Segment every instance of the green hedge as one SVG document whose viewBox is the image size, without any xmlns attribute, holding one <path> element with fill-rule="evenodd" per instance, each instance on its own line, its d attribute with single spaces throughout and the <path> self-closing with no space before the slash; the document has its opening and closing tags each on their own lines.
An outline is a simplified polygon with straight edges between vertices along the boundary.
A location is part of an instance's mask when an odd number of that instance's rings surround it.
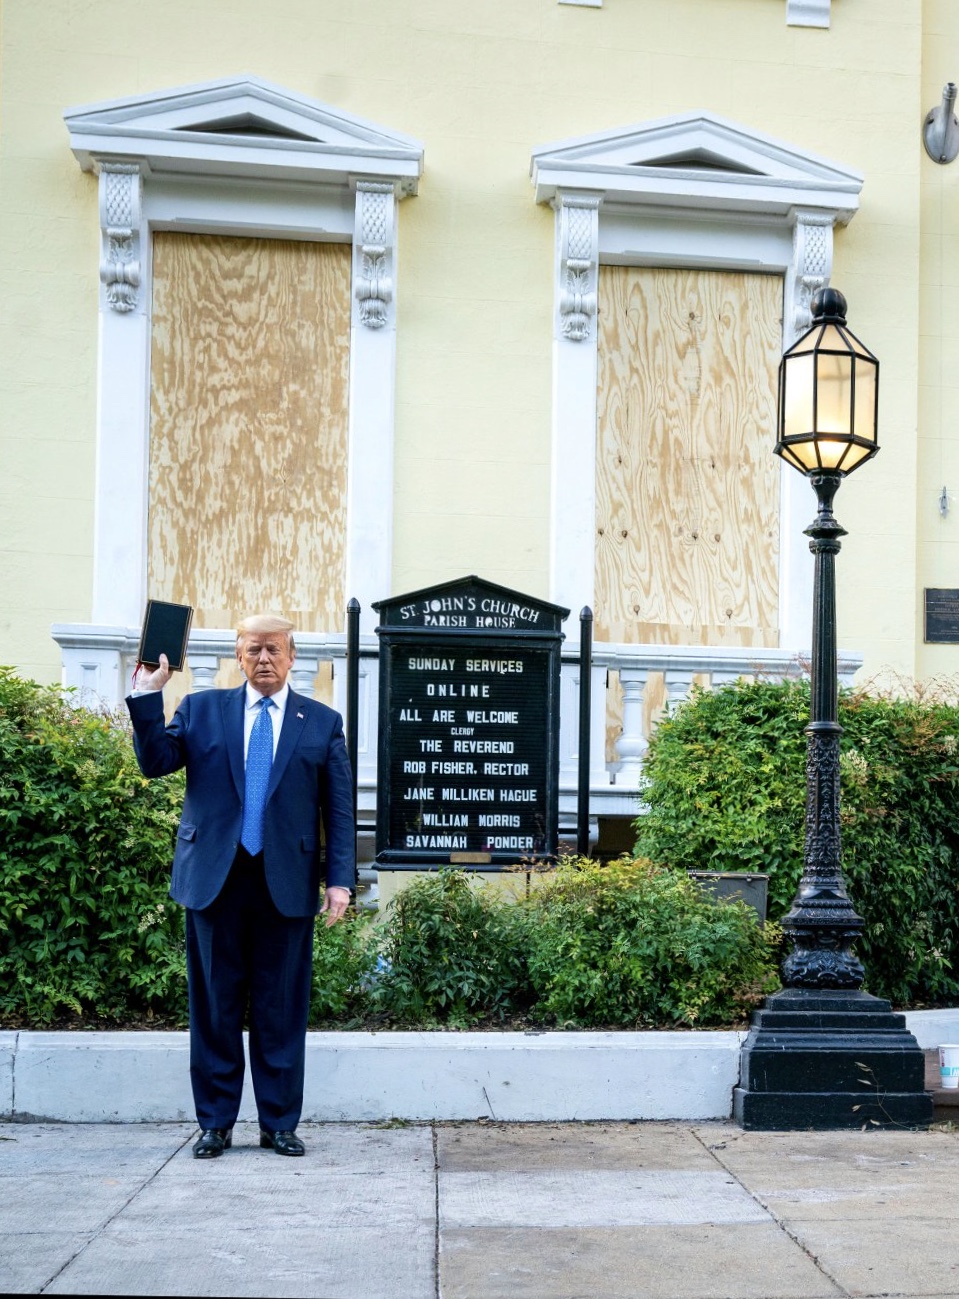
<svg viewBox="0 0 959 1299">
<path fill-rule="evenodd" d="M 900 1003 L 953 1000 L 959 995 L 959 710 L 951 703 L 925 698 L 895 699 L 860 691 L 843 691 L 840 696 L 843 865 L 849 896 L 867 924 L 858 949 L 867 969 L 867 989 Z M 778 921 L 791 905 L 802 870 L 805 805 L 805 727 L 809 717 L 809 683 L 751 683 L 702 692 L 659 724 L 650 743 L 643 797 L 650 811 L 637 820 L 637 854 L 683 869 L 769 873 L 769 914 Z"/>
<path fill-rule="evenodd" d="M 715 1024 L 740 1021 L 757 998 L 775 985 L 772 930 L 760 931 L 747 908 L 712 904 L 682 875 L 628 859 L 606 867 L 570 860 L 515 904 L 478 878 L 452 871 L 421 877 L 402 892 L 380 922 L 352 914 L 344 925 L 317 925 L 311 1022 L 328 1027 L 534 1023 L 622 1027 Z M 76 709 L 60 690 L 21 680 L 8 668 L 0 673 L 0 1024 L 36 1027 L 71 1019 L 82 1024 L 141 1023 L 183 1024 L 187 1020 L 183 913 L 166 895 L 183 790 L 182 775 L 147 782 L 138 772 L 126 719 Z"/>
<path fill-rule="evenodd" d="M 383 923 L 381 973 L 374 983 L 371 1004 L 388 1019 L 416 1024 L 442 1023 L 461 1027 L 487 1017 L 501 1022 L 527 1008 L 526 973 L 527 918 L 522 908 L 459 871 L 443 871 L 418 877 L 394 897 Z"/>
<path fill-rule="evenodd" d="M 604 866 L 581 858 L 565 861 L 524 898 L 509 902 L 495 889 L 453 870 L 419 878 L 397 897 L 385 925 L 387 968 L 374 986 L 374 1005 L 391 1019 L 410 1023 L 467 1025 L 483 1018 L 498 1021 L 519 1017 L 535 1023 L 577 1027 L 635 1028 L 718 1025 L 740 1022 L 765 993 L 779 987 L 774 963 L 779 935 L 775 927 L 759 928 L 753 911 L 742 903 L 716 904 L 683 874 L 627 858 Z"/>
<path fill-rule="evenodd" d="M 624 859 L 603 866 L 579 859 L 564 863 L 528 901 L 530 982 L 535 993 L 534 1012 L 541 1018 L 569 1025 L 614 1025 L 626 1027 L 713 1026 L 742 1021 L 765 994 L 779 988 L 775 959 L 780 935 L 776 927 L 759 928 L 754 911 L 742 902 L 716 904 L 682 872 L 660 869 L 649 862 Z"/>
<path fill-rule="evenodd" d="M 10 668 L 0 668 L 0 1023 L 36 1026 L 75 1019 L 82 1023 L 156 1022 L 183 1026 L 187 1016 L 183 909 L 168 899 L 170 869 L 183 794 L 183 773 L 148 782 L 138 770 L 127 720 L 121 715 L 99 715 L 73 706 L 61 690 L 20 679 Z M 376 960 L 367 925 L 356 923 L 316 929 L 312 1018 L 348 1022 L 368 1011 L 366 980 Z"/>
<path fill-rule="evenodd" d="M 20 679 L 10 668 L 0 668 L 0 1014 L 6 1022 L 47 1023 L 66 1012 L 110 1019 L 154 1014 L 177 1018 L 184 1014 L 182 912 L 167 900 L 170 861 L 183 789 L 179 778 L 150 782 L 141 777 L 123 721 L 72 707 L 59 690 Z"/>
</svg>

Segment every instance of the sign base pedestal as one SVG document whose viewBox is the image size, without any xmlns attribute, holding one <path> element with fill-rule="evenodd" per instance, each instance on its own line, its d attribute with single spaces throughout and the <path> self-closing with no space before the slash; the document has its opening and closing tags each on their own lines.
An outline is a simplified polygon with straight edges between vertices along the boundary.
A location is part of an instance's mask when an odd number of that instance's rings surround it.
<svg viewBox="0 0 959 1299">
<path fill-rule="evenodd" d="M 751 1029 L 741 1051 L 740 1085 L 734 1089 L 734 1120 L 746 1129 L 759 1130 L 926 1127 L 933 1117 L 933 1097 L 924 1090 L 924 1055 L 913 1035 L 906 1028 L 904 1014 L 892 1012 L 889 1002 L 859 991 L 802 989 L 786 989 L 768 998 L 764 1008 L 753 1015 Z"/>
</svg>

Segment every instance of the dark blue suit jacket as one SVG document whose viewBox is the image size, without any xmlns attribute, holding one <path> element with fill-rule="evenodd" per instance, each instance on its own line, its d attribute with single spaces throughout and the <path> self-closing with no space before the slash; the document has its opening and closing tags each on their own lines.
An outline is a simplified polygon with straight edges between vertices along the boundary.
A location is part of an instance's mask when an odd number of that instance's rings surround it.
<svg viewBox="0 0 959 1299">
<path fill-rule="evenodd" d="M 134 745 L 141 770 L 146 777 L 162 776 L 186 767 L 186 792 L 174 859 L 170 895 L 185 907 L 201 910 L 213 903 L 226 881 L 240 839 L 245 778 L 243 736 L 245 685 L 235 689 L 203 691 L 185 696 L 168 727 L 164 722 L 162 691 L 127 697 L 134 730 Z M 353 887 L 355 878 L 355 841 L 351 775 L 340 715 L 324 705 L 290 690 L 271 775 L 264 821 L 264 865 L 267 884 L 277 909 L 285 916 L 310 916 L 319 910 L 321 825 L 325 837 L 327 886 Z"/>
</svg>

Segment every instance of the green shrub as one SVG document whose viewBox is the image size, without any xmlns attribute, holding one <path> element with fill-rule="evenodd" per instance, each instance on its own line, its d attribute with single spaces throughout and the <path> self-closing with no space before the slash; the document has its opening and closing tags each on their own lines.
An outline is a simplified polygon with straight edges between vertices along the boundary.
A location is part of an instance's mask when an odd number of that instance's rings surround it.
<svg viewBox="0 0 959 1299">
<path fill-rule="evenodd" d="M 949 703 L 927 698 L 895 699 L 862 691 L 844 691 L 840 694 L 843 867 L 850 898 L 867 925 L 858 949 L 867 970 L 867 989 L 899 1004 L 959 997 L 959 709 Z M 809 715 L 809 684 L 752 682 L 701 693 L 658 726 L 650 744 L 643 797 L 650 811 L 637 820 L 637 853 L 681 869 L 758 871 L 769 874 L 769 915 L 778 921 L 791 905 L 802 870 L 805 805 L 805 728 Z"/>
<path fill-rule="evenodd" d="M 10 668 L 0 670 L 0 1016 L 43 1024 L 64 1013 L 119 1019 L 150 1012 L 181 1018 L 185 1008 L 183 921 L 180 909 L 167 902 L 169 869 L 182 792 L 180 779 L 148 782 L 139 773 L 127 731 L 120 720 L 72 707 L 59 690 L 19 679 Z"/>
<path fill-rule="evenodd" d="M 523 905 L 507 901 L 485 885 L 481 878 L 473 881 L 462 871 L 442 871 L 419 877 L 393 899 L 383 927 L 384 968 L 375 985 L 374 1002 L 379 1011 L 395 1020 L 423 1024 L 441 1022 L 460 1027 L 486 1017 L 499 1020 L 519 1012 L 526 1002 L 525 940 L 527 912 Z"/>
<path fill-rule="evenodd" d="M 592 1027 L 703 1025 L 739 1022 L 764 993 L 778 986 L 772 954 L 779 940 L 775 929 L 760 930 L 753 911 L 742 904 L 716 904 L 682 874 L 626 859 L 606 866 L 574 858 L 540 879 L 530 896 L 514 901 L 457 871 L 444 871 L 418 879 L 395 898 L 383 926 L 384 968 L 374 986 L 373 1004 L 393 1022 L 463 1027 L 480 1022 L 512 1020 Z"/>
<path fill-rule="evenodd" d="M 310 1009 L 310 1023 L 357 1022 L 369 1011 L 370 991 L 378 958 L 377 937 L 369 913 L 356 913 L 350 910 L 342 921 L 328 928 L 322 916 L 318 918 L 314 938 L 313 985 Z"/>
<path fill-rule="evenodd" d="M 741 902 L 716 904 L 683 873 L 624 858 L 604 866 L 584 859 L 567 860 L 529 900 L 534 922 L 529 928 L 529 970 L 537 996 L 533 1014 L 563 1024 L 585 1026 L 649 1027 L 726 1024 L 741 1020 L 763 995 L 778 988 L 774 959 L 779 933 L 772 928 L 760 929 L 753 910 Z"/>
</svg>

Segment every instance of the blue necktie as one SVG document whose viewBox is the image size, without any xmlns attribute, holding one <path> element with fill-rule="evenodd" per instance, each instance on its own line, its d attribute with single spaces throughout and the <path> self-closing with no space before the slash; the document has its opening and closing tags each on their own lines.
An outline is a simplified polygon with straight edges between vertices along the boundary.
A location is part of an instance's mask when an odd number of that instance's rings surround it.
<svg viewBox="0 0 959 1299">
<path fill-rule="evenodd" d="M 265 807 L 273 757 L 273 727 L 268 710 L 273 706 L 271 698 L 263 697 L 259 703 L 260 711 L 254 723 L 250 736 L 247 754 L 245 777 L 245 791 L 241 840 L 243 846 L 252 856 L 263 850 L 263 828 Z"/>
</svg>

